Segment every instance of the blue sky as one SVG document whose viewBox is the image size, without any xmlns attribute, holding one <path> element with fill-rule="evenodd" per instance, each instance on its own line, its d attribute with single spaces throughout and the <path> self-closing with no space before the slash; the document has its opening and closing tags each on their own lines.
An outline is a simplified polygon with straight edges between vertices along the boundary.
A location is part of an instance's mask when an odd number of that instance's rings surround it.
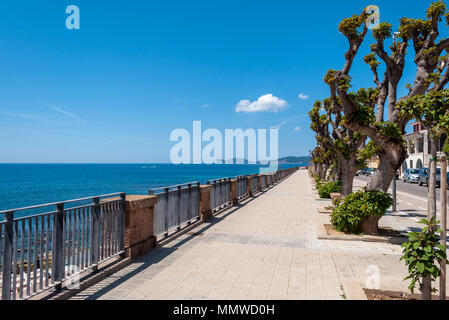
<svg viewBox="0 0 449 320">
<path fill-rule="evenodd" d="M 268 128 L 279 125 L 279 156 L 308 154 L 315 144 L 307 113 L 314 101 L 328 96 L 328 89 L 321 79 L 329 68 L 341 68 L 347 43 L 336 27 L 341 19 L 361 12 L 366 5 L 374 4 L 380 7 L 381 21 L 390 21 L 395 27 L 402 16 L 422 18 L 430 1 L 253 1 L 235 0 L 219 1 L 84 1 L 37 1 L 5 0 L 0 2 L 0 162 L 168 162 L 171 147 L 170 132 L 177 128 L 191 129 L 193 120 L 202 120 L 203 129 Z M 352 72 L 354 88 L 372 85 L 370 69 L 362 61 L 364 55 L 369 52 L 370 36 L 365 43 Z M 243 106 L 258 107 L 252 103 L 268 93 L 281 100 L 279 111 L 236 112 L 237 105 L 244 99 Z M 80 30 L 66 30 L 66 7 L 72 3 L 80 8 Z M 413 81 L 415 66 L 410 59 L 401 87 Z M 443 29 L 442 36 L 447 36 L 447 29 Z"/>
</svg>

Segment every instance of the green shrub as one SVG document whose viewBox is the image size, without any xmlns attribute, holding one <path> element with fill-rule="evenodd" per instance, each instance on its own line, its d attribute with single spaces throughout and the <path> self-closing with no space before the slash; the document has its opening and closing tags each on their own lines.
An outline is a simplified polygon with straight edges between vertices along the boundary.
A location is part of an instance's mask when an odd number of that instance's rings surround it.
<svg viewBox="0 0 449 320">
<path fill-rule="evenodd" d="M 321 180 L 319 176 L 317 175 L 314 176 L 314 177 L 317 187 L 321 184 Z"/>
<path fill-rule="evenodd" d="M 337 181 L 333 182 L 330 182 L 319 184 L 318 189 L 318 191 L 320 198 L 330 198 L 330 194 L 333 193 L 340 193 L 341 191 L 341 182 Z"/>
<path fill-rule="evenodd" d="M 443 231 L 437 227 L 438 222 L 433 217 L 430 221 L 423 219 L 418 222 L 426 225 L 421 232 L 413 232 L 409 233 L 409 241 L 402 244 L 403 250 L 403 255 L 400 259 L 405 261 L 405 262 L 408 267 L 409 275 L 404 280 L 410 279 L 411 281 L 409 288 L 412 293 L 414 293 L 414 288 L 418 285 L 419 290 L 423 290 L 423 285 L 422 280 L 427 276 L 431 276 L 431 281 L 435 281 L 440 275 L 440 265 L 442 261 L 446 261 L 448 263 L 445 251 L 446 250 L 445 246 L 440 243 L 440 235 Z M 431 291 L 436 293 L 436 289 L 432 288 Z"/>
<path fill-rule="evenodd" d="M 338 204 L 334 208 L 331 217 L 331 222 L 335 229 L 342 232 L 356 233 L 360 232 L 361 223 L 370 215 L 384 215 L 389 207 L 393 206 L 393 200 L 389 194 L 378 190 L 372 190 L 368 191 L 362 189 L 347 196 Z"/>
</svg>

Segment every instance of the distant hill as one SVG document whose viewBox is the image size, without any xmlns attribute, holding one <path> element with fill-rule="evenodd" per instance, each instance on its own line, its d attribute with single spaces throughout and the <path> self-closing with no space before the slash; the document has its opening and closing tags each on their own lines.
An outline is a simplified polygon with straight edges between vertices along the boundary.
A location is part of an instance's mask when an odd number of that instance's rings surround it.
<svg viewBox="0 0 449 320">
<path fill-rule="evenodd" d="M 308 164 L 310 160 L 311 159 L 307 156 L 296 157 L 294 156 L 288 156 L 278 159 L 279 163 L 291 163 L 298 164 L 303 163 Z"/>
<path fill-rule="evenodd" d="M 298 157 L 292 156 L 289 156 L 281 158 L 278 161 L 279 164 L 308 164 L 310 160 L 310 158 L 306 156 Z M 246 159 L 242 159 L 241 162 L 242 160 L 244 164 L 252 164 Z M 237 163 L 237 159 L 235 157 L 232 161 L 233 165 Z M 221 161 L 217 162 L 223 164 L 226 162 L 223 160 Z M 259 162 L 255 163 L 258 164 L 259 164 Z"/>
</svg>

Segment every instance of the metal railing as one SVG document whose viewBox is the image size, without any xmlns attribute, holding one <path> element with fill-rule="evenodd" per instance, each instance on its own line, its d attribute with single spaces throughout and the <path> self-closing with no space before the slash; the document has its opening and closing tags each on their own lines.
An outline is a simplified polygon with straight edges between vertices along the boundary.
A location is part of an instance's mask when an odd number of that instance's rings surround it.
<svg viewBox="0 0 449 320">
<path fill-rule="evenodd" d="M 199 207 L 200 199 L 200 182 L 196 181 L 196 182 L 187 183 L 163 188 L 153 189 L 149 191 L 149 195 L 154 195 L 158 197 L 158 201 L 154 208 L 154 235 L 167 237 L 170 231 L 179 231 L 185 224 L 190 225 L 193 220 L 198 220 L 200 217 Z"/>
<path fill-rule="evenodd" d="M 9 210 L 0 211 L 0 284 L 2 292 L 2 300 L 21 299 L 28 298 L 51 287 L 58 290 L 85 271 L 97 272 L 99 264 L 125 252 L 125 193 L 113 193 L 105 195 L 52 203 Z M 154 208 L 154 236 L 168 236 L 170 231 L 178 231 L 200 218 L 200 183 L 197 181 L 183 184 L 150 190 L 148 194 L 157 196 L 158 201 Z M 232 204 L 231 193 L 231 177 L 207 181 L 207 185 L 213 185 L 210 194 L 210 207 L 213 213 Z M 259 181 L 261 190 L 274 182 L 281 181 L 293 173 L 295 169 L 278 170 L 274 175 L 252 175 L 250 188 L 255 192 L 259 191 Z M 248 194 L 248 176 L 237 176 L 236 195 L 238 201 Z"/>
<path fill-rule="evenodd" d="M 3 218 L 0 222 L 0 256 L 2 300 L 26 299 L 48 288 L 54 287 L 58 290 L 62 288 L 62 284 L 69 281 L 87 269 L 96 271 L 99 263 L 107 260 L 123 252 L 124 246 L 125 211 L 124 206 L 125 196 L 124 192 L 111 194 L 27 207 L 4 211 L 0 212 Z M 45 211 L 40 213 L 32 214 L 37 211 Z M 110 199 L 101 199 L 106 197 Z"/>
<path fill-rule="evenodd" d="M 231 178 L 227 177 L 229 178 L 224 178 L 212 180 L 208 180 L 207 183 L 208 185 L 212 185 L 212 188 L 210 192 L 210 206 L 212 211 L 215 212 L 220 210 L 230 204 L 231 204 L 230 194 L 231 188 Z"/>
<path fill-rule="evenodd" d="M 266 188 L 267 184 L 266 176 L 265 175 L 261 175 L 259 176 L 260 182 L 260 190 L 264 190 L 262 189 Z"/>
<path fill-rule="evenodd" d="M 248 194 L 247 186 L 248 182 L 248 177 L 244 175 L 245 176 L 239 176 L 234 178 L 237 180 L 236 185 L 236 196 L 238 200 L 239 200 L 247 196 Z"/>
<path fill-rule="evenodd" d="M 258 175 L 252 175 L 251 184 L 251 190 L 253 194 L 257 192 L 258 188 Z"/>
</svg>

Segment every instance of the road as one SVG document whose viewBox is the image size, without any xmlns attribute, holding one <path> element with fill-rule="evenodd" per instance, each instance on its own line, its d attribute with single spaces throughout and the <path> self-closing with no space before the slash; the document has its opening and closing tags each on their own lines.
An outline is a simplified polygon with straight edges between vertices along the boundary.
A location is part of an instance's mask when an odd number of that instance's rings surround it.
<svg viewBox="0 0 449 320">
<path fill-rule="evenodd" d="M 379 223 L 383 226 L 388 226 L 398 231 L 405 233 L 412 231 L 418 231 L 422 229 L 423 225 L 417 222 L 423 218 L 427 218 L 428 213 L 427 188 L 426 186 L 419 186 L 418 184 L 404 183 L 403 180 L 397 180 L 397 211 L 395 212 L 388 210 L 386 215 L 381 220 Z M 354 191 L 366 185 L 369 179 L 369 178 L 360 176 L 355 178 L 354 183 Z M 437 192 L 437 220 L 441 220 L 440 209 L 440 190 L 438 187 Z M 388 192 L 392 192 L 391 187 Z"/>
<path fill-rule="evenodd" d="M 403 180 L 398 180 L 396 181 L 397 191 L 400 192 L 404 192 L 418 197 L 427 199 L 427 197 L 428 189 L 426 185 L 420 186 L 416 183 L 404 183 Z M 369 179 L 369 177 L 363 176 L 359 176 L 355 178 L 366 183 L 367 183 Z M 440 188 L 437 188 L 436 193 L 437 197 L 437 201 L 439 201 L 440 197 Z M 391 192 L 391 188 L 390 186 L 390 190 Z"/>
</svg>

